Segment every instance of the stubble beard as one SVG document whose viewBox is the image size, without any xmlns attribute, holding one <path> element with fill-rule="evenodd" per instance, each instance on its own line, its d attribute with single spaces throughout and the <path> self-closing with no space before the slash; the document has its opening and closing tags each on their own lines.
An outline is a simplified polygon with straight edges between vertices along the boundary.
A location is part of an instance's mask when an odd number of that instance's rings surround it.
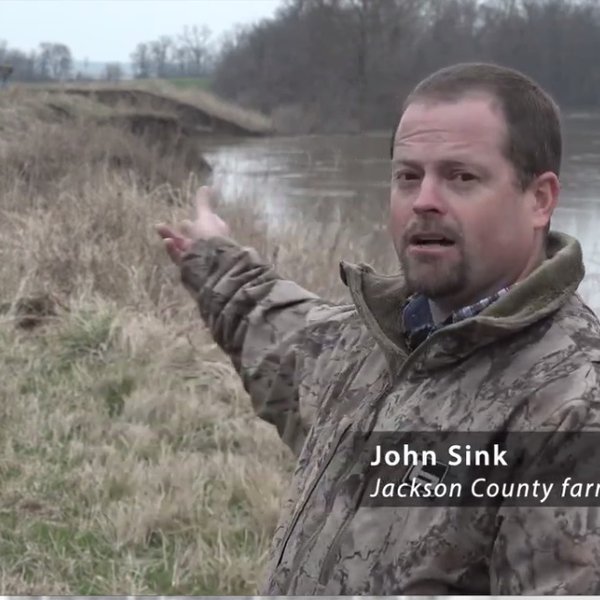
<svg viewBox="0 0 600 600">
<path fill-rule="evenodd" d="M 408 255 L 408 249 L 405 245 L 398 253 L 402 269 L 407 284 L 412 293 L 419 293 L 432 300 L 441 300 L 461 294 L 465 290 L 468 280 L 468 267 L 462 248 L 458 247 L 458 259 L 450 260 L 445 260 L 437 258 L 415 257 Z"/>
</svg>

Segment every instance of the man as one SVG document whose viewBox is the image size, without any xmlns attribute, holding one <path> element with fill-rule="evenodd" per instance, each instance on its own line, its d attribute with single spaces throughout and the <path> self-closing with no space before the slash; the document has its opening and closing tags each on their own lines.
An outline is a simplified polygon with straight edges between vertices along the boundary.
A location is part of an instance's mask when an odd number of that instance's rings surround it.
<svg viewBox="0 0 600 600">
<path fill-rule="evenodd" d="M 299 455 L 298 466 L 274 537 L 263 594 L 587 594 L 600 592 L 600 532 L 595 509 L 540 507 L 367 506 L 365 469 L 358 452 L 372 432 L 457 430 L 494 432 L 521 431 L 598 430 L 599 320 L 575 292 L 584 275 L 580 245 L 574 238 L 548 230 L 558 200 L 561 140 L 558 109 L 546 93 L 520 73 L 489 64 L 464 64 L 441 70 L 420 83 L 407 100 L 393 140 L 390 229 L 402 268 L 398 277 L 377 275 L 369 266 L 341 263 L 341 275 L 354 301 L 350 306 L 335 306 L 281 277 L 253 251 L 232 242 L 227 225 L 209 209 L 206 189 L 199 192 L 196 218 L 177 229 L 164 225 L 157 227 L 171 257 L 181 268 L 182 281 L 198 303 L 201 316 L 238 371 L 259 417 L 275 425 L 282 439 Z"/>
</svg>

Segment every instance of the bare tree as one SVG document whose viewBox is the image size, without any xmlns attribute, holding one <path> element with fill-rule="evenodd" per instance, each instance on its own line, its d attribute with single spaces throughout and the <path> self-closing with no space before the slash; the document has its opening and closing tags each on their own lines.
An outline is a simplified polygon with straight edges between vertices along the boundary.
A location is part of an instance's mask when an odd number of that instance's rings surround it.
<svg viewBox="0 0 600 600">
<path fill-rule="evenodd" d="M 65 44 L 57 43 L 44 42 L 40 44 L 39 60 L 40 71 L 43 78 L 49 78 L 62 81 L 68 78 L 72 70 L 73 61 L 70 49 Z"/>
<path fill-rule="evenodd" d="M 533 76 L 549 89 L 560 103 L 569 107 L 595 107 L 600 100 L 600 4 L 597 0 L 286 0 L 274 18 L 238 32 L 222 45 L 212 76 L 216 91 L 237 101 L 267 112 L 292 104 L 307 115 L 306 127 L 323 129 L 376 128 L 387 126 L 396 118 L 403 97 L 420 78 L 442 66 L 462 61 L 485 60 L 515 67 Z"/>
<path fill-rule="evenodd" d="M 164 77 L 168 74 L 170 53 L 173 47 L 173 42 L 171 38 L 167 36 L 162 36 L 157 40 L 150 42 L 149 47 L 156 75 L 159 77 Z"/>
<path fill-rule="evenodd" d="M 152 61 L 149 47 L 147 43 L 139 43 L 131 56 L 131 57 L 136 78 L 147 78 L 151 76 Z"/>
<path fill-rule="evenodd" d="M 188 53 L 185 48 L 179 46 L 174 48 L 172 52 L 172 59 L 174 63 L 176 73 L 180 76 L 184 76 L 188 74 Z"/>
<path fill-rule="evenodd" d="M 183 34 L 179 37 L 180 44 L 179 48 L 184 51 L 189 60 L 187 71 L 189 75 L 199 76 L 205 74 L 207 69 L 210 53 L 210 42 L 211 32 L 209 28 L 205 26 L 199 28 L 198 26 L 189 27 L 185 26 Z"/>
<path fill-rule="evenodd" d="M 183 33 L 177 36 L 164 35 L 155 40 L 139 43 L 131 56 L 136 74 L 138 78 L 151 77 L 169 78 L 177 76 L 198 77 L 207 75 L 213 67 L 214 61 L 214 55 L 210 41 L 211 31 L 206 27 L 193 26 L 185 27 Z"/>
<path fill-rule="evenodd" d="M 114 82 L 118 82 L 122 79 L 123 75 L 123 70 L 121 64 L 117 62 L 113 62 L 105 64 L 105 72 L 104 77 L 107 81 Z"/>
</svg>

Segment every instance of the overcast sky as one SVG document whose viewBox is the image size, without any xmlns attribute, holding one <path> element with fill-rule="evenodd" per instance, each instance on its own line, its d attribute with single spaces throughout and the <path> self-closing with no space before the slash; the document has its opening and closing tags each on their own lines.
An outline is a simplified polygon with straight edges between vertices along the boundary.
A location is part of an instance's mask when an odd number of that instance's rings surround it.
<svg viewBox="0 0 600 600">
<path fill-rule="evenodd" d="M 211 29 L 215 38 L 232 29 L 238 24 L 247 24 L 273 16 L 281 0 L 0 0 L 0 41 L 7 42 L 8 47 L 28 51 L 36 48 L 41 41 L 60 42 L 69 46 L 75 60 L 128 62 L 137 43 L 155 39 L 162 35 L 176 35 L 182 33 L 184 26 L 205 25 Z"/>
</svg>

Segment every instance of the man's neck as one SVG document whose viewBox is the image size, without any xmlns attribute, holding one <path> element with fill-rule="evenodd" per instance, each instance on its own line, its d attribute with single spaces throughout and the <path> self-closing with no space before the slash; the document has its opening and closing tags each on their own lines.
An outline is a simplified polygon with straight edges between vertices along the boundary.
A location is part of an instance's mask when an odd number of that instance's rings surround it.
<svg viewBox="0 0 600 600">
<path fill-rule="evenodd" d="M 428 302 L 434 324 L 437 326 L 448 318 L 453 312 L 442 308 L 434 301 L 428 298 Z"/>
</svg>

